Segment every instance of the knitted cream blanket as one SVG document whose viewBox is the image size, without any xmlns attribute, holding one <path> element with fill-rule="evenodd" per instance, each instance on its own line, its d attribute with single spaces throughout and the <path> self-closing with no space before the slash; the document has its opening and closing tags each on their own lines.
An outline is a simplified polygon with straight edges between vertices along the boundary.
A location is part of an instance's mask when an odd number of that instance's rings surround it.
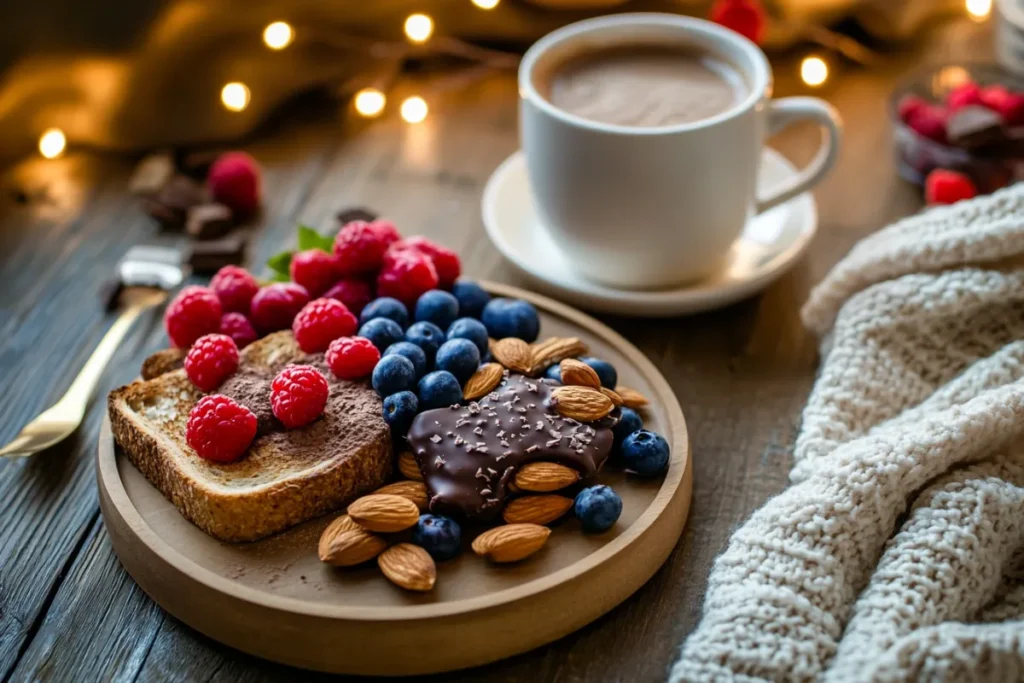
<svg viewBox="0 0 1024 683">
<path fill-rule="evenodd" d="M 687 640 L 669 678 L 674 681 L 1024 681 L 1024 405 L 1024 183 L 991 196 L 934 209 L 902 221 L 861 241 L 813 291 L 802 313 L 805 325 L 823 338 L 821 372 L 806 407 L 795 448 L 791 487 L 771 500 L 737 530 L 713 566 L 700 624 Z"/>
</svg>

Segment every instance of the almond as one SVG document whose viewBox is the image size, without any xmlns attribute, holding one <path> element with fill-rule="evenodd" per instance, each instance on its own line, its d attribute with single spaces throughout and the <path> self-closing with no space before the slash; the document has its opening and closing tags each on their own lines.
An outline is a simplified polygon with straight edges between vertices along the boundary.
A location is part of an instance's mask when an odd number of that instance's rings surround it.
<svg viewBox="0 0 1024 683">
<path fill-rule="evenodd" d="M 506 506 L 503 512 L 503 519 L 509 523 L 531 523 L 541 525 L 545 525 L 563 516 L 573 505 L 573 499 L 564 496 L 547 494 L 526 496 L 513 499 Z"/>
<path fill-rule="evenodd" d="M 378 556 L 378 565 L 383 573 L 391 582 L 404 589 L 415 591 L 428 591 L 432 589 L 436 580 L 436 566 L 430 555 L 421 547 L 408 543 L 401 543 L 390 547 Z"/>
<path fill-rule="evenodd" d="M 616 391 L 621 398 L 624 405 L 630 408 L 637 409 L 649 405 L 650 401 L 640 392 L 625 386 L 617 386 Z"/>
<path fill-rule="evenodd" d="M 552 392 L 552 400 L 555 409 L 560 415 L 585 422 L 597 421 L 607 416 L 614 408 L 614 404 L 609 397 L 590 387 L 574 386 L 562 386 L 555 388 Z"/>
<path fill-rule="evenodd" d="M 600 389 L 600 379 L 596 372 L 588 365 L 578 360 L 570 358 L 560 361 L 560 370 L 561 380 L 564 385 L 573 385 L 590 387 L 596 389 Z"/>
<path fill-rule="evenodd" d="M 501 364 L 492 362 L 481 365 L 466 383 L 463 391 L 464 399 L 469 400 L 475 400 L 488 394 L 498 386 L 504 374 L 504 369 Z"/>
<path fill-rule="evenodd" d="M 493 528 L 476 537 L 472 544 L 472 548 L 475 553 L 497 563 L 515 562 L 525 558 L 542 548 L 551 532 L 547 527 L 535 524 L 525 523 L 503 525 Z"/>
<path fill-rule="evenodd" d="M 391 495 L 396 495 L 407 499 L 414 503 L 422 511 L 427 508 L 428 498 L 426 487 L 422 482 L 414 481 L 398 481 L 380 488 L 373 492 L 374 495 L 384 494 Z"/>
<path fill-rule="evenodd" d="M 584 355 L 588 352 L 588 346 L 576 337 L 553 337 L 534 344 L 531 346 L 533 362 L 531 374 L 536 375 L 543 371 L 548 367 L 565 359 L 578 357 Z"/>
<path fill-rule="evenodd" d="M 420 514 L 419 509 L 416 504 L 406 498 L 397 495 L 387 494 L 372 494 L 358 499 L 348 506 L 348 514 L 356 523 L 366 530 L 384 533 L 391 533 L 403 530 L 412 526 L 418 521 Z"/>
<path fill-rule="evenodd" d="M 532 352 L 529 344 L 519 338 L 510 337 L 495 341 L 490 352 L 500 364 L 511 371 L 524 374 L 530 374 L 532 367 Z"/>
<path fill-rule="evenodd" d="M 411 451 L 407 451 L 400 454 L 398 458 L 398 468 L 401 474 L 407 478 L 416 481 L 423 481 L 423 477 L 415 458 Z"/>
<path fill-rule="evenodd" d="M 318 554 L 321 561 L 336 566 L 342 567 L 353 566 L 371 560 L 385 550 L 387 544 L 385 540 L 356 526 L 345 514 L 326 528 L 320 539 L 318 547 Z M 346 520 L 352 527 L 339 530 L 341 526 L 336 526 L 340 520 Z"/>
<path fill-rule="evenodd" d="M 515 475 L 514 483 L 520 490 L 535 492 L 546 492 L 555 491 L 575 484 L 580 478 L 579 473 L 573 469 L 556 463 L 536 461 L 528 463 L 519 468 Z"/>
<path fill-rule="evenodd" d="M 614 391 L 605 387 L 600 387 L 599 391 L 610 399 L 615 407 L 620 407 L 624 405 L 624 403 L 620 395 Z"/>
</svg>

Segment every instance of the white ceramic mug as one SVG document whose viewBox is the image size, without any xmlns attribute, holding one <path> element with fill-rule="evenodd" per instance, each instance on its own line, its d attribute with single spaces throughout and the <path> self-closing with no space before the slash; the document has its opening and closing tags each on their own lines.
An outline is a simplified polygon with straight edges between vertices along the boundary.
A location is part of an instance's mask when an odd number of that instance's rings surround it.
<svg viewBox="0 0 1024 683">
<path fill-rule="evenodd" d="M 519 69 L 521 143 L 525 154 L 532 191 L 540 218 L 580 274 L 612 286 L 627 288 L 661 288 L 707 276 L 720 266 L 750 216 L 780 204 L 816 185 L 835 163 L 842 129 L 837 112 L 823 100 L 801 96 L 771 101 L 772 73 L 764 53 L 753 43 L 734 32 L 707 21 L 670 14 L 638 13 L 602 16 L 563 27 L 541 39 L 526 52 Z M 535 80 L 540 72 L 591 49 L 636 44 L 682 46 L 706 53 L 735 67 L 745 79 L 749 94 L 739 103 L 720 114 L 694 122 L 661 127 L 630 127 L 591 121 L 559 109 L 541 95 Z M 763 197 L 757 192 L 756 183 L 765 136 L 801 119 L 817 122 L 827 134 L 814 160 L 787 183 Z"/>
</svg>

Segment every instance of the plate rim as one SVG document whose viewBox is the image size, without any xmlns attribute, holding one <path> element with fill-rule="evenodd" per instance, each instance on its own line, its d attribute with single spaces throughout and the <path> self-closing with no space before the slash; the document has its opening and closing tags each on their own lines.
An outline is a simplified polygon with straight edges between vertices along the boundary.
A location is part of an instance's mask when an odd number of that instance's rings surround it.
<svg viewBox="0 0 1024 683">
<path fill-rule="evenodd" d="M 488 594 L 441 603 L 379 607 L 312 603 L 302 599 L 270 594 L 221 576 L 201 565 L 163 541 L 145 521 L 130 499 L 117 470 L 116 450 L 109 422 L 109 416 L 105 415 L 97 449 L 97 475 L 101 496 L 106 495 L 122 521 L 150 551 L 191 579 L 218 593 L 259 607 L 307 617 L 350 621 L 389 622 L 444 618 L 532 598 L 554 589 L 629 550 L 655 523 L 677 495 L 688 497 L 683 512 L 683 524 L 671 547 L 677 545 L 688 516 L 692 486 L 692 470 L 689 432 L 678 398 L 656 366 L 630 342 L 606 325 L 586 314 L 551 298 L 508 285 L 481 280 L 480 284 L 492 294 L 522 298 L 603 338 L 622 352 L 651 382 L 660 397 L 670 397 L 665 409 L 673 443 L 670 465 L 662 484 L 650 505 L 624 532 L 585 557 L 554 572 L 519 585 Z M 661 561 L 639 586 L 644 584 L 665 561 Z"/>
<path fill-rule="evenodd" d="M 487 235 L 502 256 L 520 273 L 541 287 L 591 310 L 633 316 L 668 316 L 698 313 L 733 303 L 753 294 L 786 272 L 806 252 L 818 230 L 817 204 L 810 192 L 803 193 L 780 206 L 790 208 L 787 224 L 800 220 L 800 231 L 792 245 L 772 258 L 754 277 L 723 286 L 701 286 L 701 282 L 660 290 L 637 290 L 617 289 L 579 277 L 586 287 L 582 289 L 569 282 L 551 279 L 535 268 L 511 246 L 498 226 L 496 199 L 507 183 L 510 175 L 526 165 L 523 149 L 517 149 L 499 164 L 488 179 L 481 198 L 481 215 Z M 761 158 L 769 157 L 795 175 L 798 171 L 792 163 L 778 151 L 766 145 Z"/>
</svg>

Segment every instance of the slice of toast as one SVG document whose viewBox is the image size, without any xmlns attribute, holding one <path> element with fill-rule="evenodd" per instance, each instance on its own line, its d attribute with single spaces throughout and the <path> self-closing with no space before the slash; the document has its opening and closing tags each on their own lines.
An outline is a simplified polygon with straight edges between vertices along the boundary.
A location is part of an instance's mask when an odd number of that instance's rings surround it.
<svg viewBox="0 0 1024 683">
<path fill-rule="evenodd" d="M 248 453 L 235 463 L 221 464 L 202 459 L 187 445 L 185 434 L 189 411 L 204 394 L 191 384 L 182 369 L 174 369 L 147 380 L 140 380 L 110 392 L 108 406 L 114 437 L 134 465 L 191 521 L 217 539 L 233 542 L 254 541 L 343 506 L 355 498 L 384 484 L 390 475 L 393 460 L 389 429 L 383 419 L 381 399 L 368 383 L 337 380 L 325 365 L 322 354 L 306 355 L 298 347 L 290 331 L 271 334 L 243 349 L 238 371 L 217 390 L 251 409 L 258 418 L 258 433 Z M 292 363 L 310 364 L 322 371 L 330 385 L 330 396 L 323 416 L 306 427 L 287 431 L 273 416 L 270 405 L 270 383 L 279 370 Z"/>
</svg>

